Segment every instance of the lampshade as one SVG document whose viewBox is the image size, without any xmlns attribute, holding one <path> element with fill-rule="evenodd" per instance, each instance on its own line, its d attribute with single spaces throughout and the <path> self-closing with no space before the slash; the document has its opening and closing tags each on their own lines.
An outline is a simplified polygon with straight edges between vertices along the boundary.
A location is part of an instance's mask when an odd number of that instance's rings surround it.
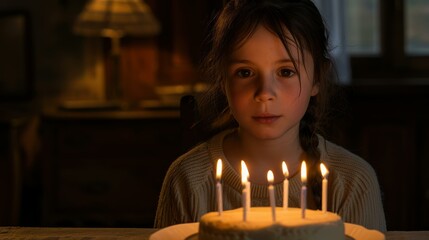
<svg viewBox="0 0 429 240">
<path fill-rule="evenodd" d="M 126 35 L 135 36 L 150 36 L 157 35 L 160 31 L 160 25 L 159 23 L 152 13 L 150 8 L 147 4 L 140 0 L 90 0 L 87 4 L 75 23 L 74 30 L 77 34 L 88 36 L 118 37 Z"/>
</svg>

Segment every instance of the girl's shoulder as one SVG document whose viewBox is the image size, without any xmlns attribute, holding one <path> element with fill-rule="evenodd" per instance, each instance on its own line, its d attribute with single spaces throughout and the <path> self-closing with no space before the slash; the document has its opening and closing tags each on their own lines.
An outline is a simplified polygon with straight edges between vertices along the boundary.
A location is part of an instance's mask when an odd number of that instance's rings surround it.
<svg viewBox="0 0 429 240">
<path fill-rule="evenodd" d="M 174 169 L 177 171 L 185 173 L 189 172 L 200 171 L 207 168 L 211 163 L 209 155 L 208 146 L 208 142 L 203 142 L 194 147 L 179 157 L 171 164 L 170 169 Z"/>
<path fill-rule="evenodd" d="M 204 142 L 198 144 L 176 159 L 176 160 L 173 164 L 183 167 L 187 167 L 197 165 L 207 165 L 207 164 L 211 165 L 215 163 L 218 158 L 222 158 L 223 154 L 223 150 L 222 143 L 223 145 L 223 140 L 227 132 L 221 132 Z"/>
<path fill-rule="evenodd" d="M 202 182 L 215 175 L 214 174 L 214 166 L 217 159 L 221 157 L 223 153 L 222 149 L 222 145 L 224 134 L 222 133 L 217 135 L 216 135 L 210 139 L 195 146 L 179 157 L 171 164 L 167 173 L 167 177 L 171 176 L 169 177 L 176 179 L 181 179 L 181 182 L 195 182 L 193 183 Z"/>
</svg>

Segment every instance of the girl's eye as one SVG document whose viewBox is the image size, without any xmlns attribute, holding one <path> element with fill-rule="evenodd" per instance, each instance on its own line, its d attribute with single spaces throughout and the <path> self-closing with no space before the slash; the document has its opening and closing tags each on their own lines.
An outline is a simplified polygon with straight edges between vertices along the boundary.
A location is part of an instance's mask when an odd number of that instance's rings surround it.
<svg viewBox="0 0 429 240">
<path fill-rule="evenodd" d="M 282 77 L 292 77 L 295 73 L 294 71 L 286 68 L 284 68 L 279 71 L 279 75 Z"/>
<path fill-rule="evenodd" d="M 248 69 L 241 69 L 237 71 L 236 74 L 238 77 L 243 78 L 247 78 L 253 75 L 252 71 Z"/>
</svg>

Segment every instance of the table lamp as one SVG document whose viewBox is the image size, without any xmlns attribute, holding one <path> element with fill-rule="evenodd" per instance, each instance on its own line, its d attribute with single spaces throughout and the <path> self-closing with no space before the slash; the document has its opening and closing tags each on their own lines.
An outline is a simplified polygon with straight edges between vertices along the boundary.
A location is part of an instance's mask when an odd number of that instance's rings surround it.
<svg viewBox="0 0 429 240">
<path fill-rule="evenodd" d="M 106 100 L 111 101 L 121 101 L 123 97 L 120 70 L 120 59 L 121 57 L 120 42 L 121 37 L 128 36 L 148 37 L 157 35 L 161 29 L 160 24 L 153 14 L 149 6 L 144 2 L 140 0 L 89 0 L 84 9 L 78 17 L 74 25 L 74 32 L 80 35 L 91 37 L 106 37 L 111 39 L 112 77 L 111 83 L 105 83 L 106 93 Z"/>
</svg>

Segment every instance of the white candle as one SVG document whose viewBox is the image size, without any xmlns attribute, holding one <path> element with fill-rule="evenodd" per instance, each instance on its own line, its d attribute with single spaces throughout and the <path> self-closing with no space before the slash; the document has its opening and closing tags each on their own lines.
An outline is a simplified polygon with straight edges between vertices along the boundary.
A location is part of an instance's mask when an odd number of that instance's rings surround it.
<svg viewBox="0 0 429 240">
<path fill-rule="evenodd" d="M 243 184 L 242 198 L 243 214 L 243 220 L 244 222 L 247 221 L 247 211 L 246 204 L 247 206 L 246 199 L 247 199 L 246 196 L 247 191 L 245 187 L 244 186 Z"/>
<path fill-rule="evenodd" d="M 222 191 L 221 179 L 222 171 L 222 160 L 220 159 L 219 158 L 217 162 L 216 173 L 216 179 L 217 183 L 216 184 L 217 198 L 218 210 L 218 214 L 221 215 L 223 210 Z"/>
<path fill-rule="evenodd" d="M 307 181 L 307 170 L 305 161 L 303 161 L 301 165 L 301 179 L 302 183 L 301 196 L 301 214 L 303 219 L 305 218 L 307 194 L 307 189 L 306 185 Z"/>
<path fill-rule="evenodd" d="M 246 181 L 245 180 L 246 196 L 246 205 L 247 211 L 250 211 L 251 205 L 251 184 L 249 180 L 249 176 L 250 176 L 248 169 L 244 161 L 241 161 L 242 167 L 245 175 Z"/>
<path fill-rule="evenodd" d="M 275 207 L 276 207 L 275 203 L 274 192 L 274 187 L 273 185 L 274 177 L 273 173 L 270 169 L 267 174 L 267 179 L 269 183 L 268 189 L 270 204 L 272 211 L 272 221 L 275 222 L 276 220 L 276 216 Z"/>
<path fill-rule="evenodd" d="M 251 205 L 251 186 L 250 181 L 247 181 L 246 184 L 246 190 L 247 188 L 246 197 L 246 207 L 248 211 L 250 211 Z"/>
<path fill-rule="evenodd" d="M 323 163 L 321 163 L 320 166 L 321 172 L 323 177 L 322 186 L 322 212 L 325 213 L 327 212 L 327 203 L 328 181 L 327 179 L 329 172 Z"/>
<path fill-rule="evenodd" d="M 247 167 L 244 161 L 242 159 L 241 164 L 241 169 L 242 181 L 243 189 L 242 193 L 243 215 L 243 221 L 246 221 L 247 219 L 247 212 L 249 211 L 250 207 L 250 184 L 248 180 L 249 174 Z"/>
<path fill-rule="evenodd" d="M 287 210 L 288 206 L 288 201 L 289 185 L 288 178 L 289 174 L 287 166 L 285 162 L 283 160 L 282 165 L 282 167 L 283 173 L 285 177 L 283 184 L 283 209 L 286 210 Z"/>
</svg>

